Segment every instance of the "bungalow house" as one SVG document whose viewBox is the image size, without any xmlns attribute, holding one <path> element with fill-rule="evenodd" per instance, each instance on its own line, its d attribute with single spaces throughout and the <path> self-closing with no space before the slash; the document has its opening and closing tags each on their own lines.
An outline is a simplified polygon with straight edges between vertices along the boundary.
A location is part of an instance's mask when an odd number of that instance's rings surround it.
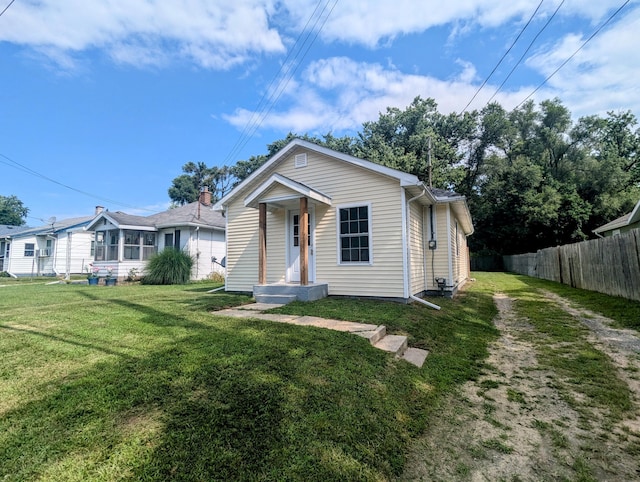
<svg viewBox="0 0 640 482">
<path fill-rule="evenodd" d="M 84 268 L 91 260 L 93 255 L 92 236 L 84 231 L 84 227 L 92 220 L 92 216 L 71 218 L 58 221 L 51 217 L 50 223 L 37 227 L 6 227 L 0 231 L 0 271 L 5 271 L 14 276 L 49 276 L 66 275 L 83 272 Z"/>
<path fill-rule="evenodd" d="M 594 230 L 595 234 L 600 237 L 615 236 L 633 229 L 640 228 L 640 202 L 639 200 L 631 212 L 624 215 Z"/>
<path fill-rule="evenodd" d="M 127 277 L 132 269 L 142 274 L 147 261 L 151 255 L 168 247 L 185 251 L 193 257 L 195 262 L 192 271 L 192 279 L 205 279 L 215 272 L 224 273 L 225 239 L 225 223 L 221 214 L 211 210 L 211 193 L 204 190 L 199 201 L 148 216 L 140 216 L 103 210 L 90 222 L 86 229 L 95 236 L 95 253 L 92 260 L 93 267 L 97 269 L 100 276 L 105 275 L 108 269 L 112 269 L 112 275 L 122 279 Z"/>
<path fill-rule="evenodd" d="M 8 264 L 8 259 L 10 252 L 11 237 L 16 234 L 27 229 L 32 229 L 27 226 L 22 226 L 8 225 L 0 224 L 0 272 L 6 272 L 5 268 Z M 7 260 L 5 264 L 5 259 Z"/>
<path fill-rule="evenodd" d="M 415 176 L 304 141 L 296 138 L 212 207 L 225 214 L 227 241 L 227 268 L 226 291 L 252 292 L 259 301 L 283 302 L 292 299 L 308 300 L 330 295 L 395 299 L 407 302 L 427 294 L 445 294 L 451 296 L 469 279 L 469 259 L 466 237 L 473 233 L 473 224 L 465 198 L 453 192 L 429 188 Z"/>
</svg>

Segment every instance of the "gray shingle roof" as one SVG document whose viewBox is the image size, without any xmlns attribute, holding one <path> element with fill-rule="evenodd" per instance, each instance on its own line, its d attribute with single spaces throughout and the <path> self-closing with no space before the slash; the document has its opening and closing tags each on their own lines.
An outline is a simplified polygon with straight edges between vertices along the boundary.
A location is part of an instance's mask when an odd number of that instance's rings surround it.
<svg viewBox="0 0 640 482">
<path fill-rule="evenodd" d="M 137 226 L 156 227 L 151 219 L 151 216 L 143 216 L 131 215 L 123 212 L 117 211 L 116 212 L 106 211 L 105 214 L 106 214 L 115 221 L 118 225 Z"/>
<path fill-rule="evenodd" d="M 93 218 L 93 216 L 81 217 L 69 218 L 57 221 L 52 224 L 45 224 L 35 227 L 30 227 L 20 226 L 11 228 L 9 227 L 6 232 L 0 231 L 0 235 L 6 236 L 7 235 L 15 236 L 34 235 L 60 232 L 75 227 L 79 227 L 90 222 Z"/>
<path fill-rule="evenodd" d="M 452 191 L 436 188 L 429 188 L 433 195 L 437 198 L 455 198 L 462 197 L 462 195 L 458 193 Z"/>
<path fill-rule="evenodd" d="M 156 227 L 162 227 L 175 226 L 191 224 L 203 225 L 225 229 L 225 220 L 220 212 L 213 211 L 211 207 L 198 202 L 194 202 L 183 206 L 173 208 L 168 210 L 148 217 L 148 219 L 152 221 Z"/>
<path fill-rule="evenodd" d="M 2 224 L 1 226 L 0 224 L 0 237 L 10 235 L 18 234 L 19 232 L 31 229 L 29 226 L 20 226 L 6 225 Z"/>
<path fill-rule="evenodd" d="M 132 215 L 118 211 L 104 211 L 93 219 L 90 228 L 95 229 L 93 226 L 101 216 L 105 216 L 111 219 L 119 226 L 127 226 L 135 229 L 135 227 L 166 228 L 191 225 L 221 229 L 225 229 L 226 225 L 225 220 L 221 213 L 213 211 L 211 207 L 198 202 L 194 202 L 189 204 L 169 209 L 163 212 L 147 216 Z"/>
</svg>

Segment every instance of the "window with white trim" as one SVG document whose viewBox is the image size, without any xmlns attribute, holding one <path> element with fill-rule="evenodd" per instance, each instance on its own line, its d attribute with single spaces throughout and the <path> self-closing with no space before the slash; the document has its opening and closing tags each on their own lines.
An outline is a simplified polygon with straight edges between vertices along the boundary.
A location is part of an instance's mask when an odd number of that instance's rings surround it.
<svg viewBox="0 0 640 482">
<path fill-rule="evenodd" d="M 24 256 L 27 257 L 33 257 L 35 253 L 35 244 L 33 243 L 25 243 L 24 252 Z"/>
<path fill-rule="evenodd" d="M 361 205 L 338 207 L 338 220 L 339 264 L 356 263 L 370 264 L 372 259 L 371 254 L 371 205 Z"/>
</svg>

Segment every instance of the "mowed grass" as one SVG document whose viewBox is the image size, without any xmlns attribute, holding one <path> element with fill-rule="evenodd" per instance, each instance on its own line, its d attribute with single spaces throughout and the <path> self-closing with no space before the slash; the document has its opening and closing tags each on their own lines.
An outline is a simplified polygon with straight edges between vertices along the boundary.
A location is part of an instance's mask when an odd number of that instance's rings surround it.
<svg viewBox="0 0 640 482">
<path fill-rule="evenodd" d="M 488 343 L 498 335 L 491 322 L 495 314 L 490 283 L 473 283 L 455 300 L 434 299 L 444 308 L 439 312 L 417 305 L 330 299 L 286 308 L 323 316 L 385 324 L 391 333 L 407 333 L 411 344 L 431 351 L 421 370 L 370 346 L 366 340 L 350 334 L 257 320 L 241 320 L 211 315 L 211 311 L 248 302 L 249 297 L 207 292 L 213 285 L 95 287 L 76 285 L 17 284 L 0 290 L 0 480 L 387 480 L 402 471 L 408 441 L 438 415 L 438 404 L 460 384 L 476 377 L 482 368 Z"/>
</svg>

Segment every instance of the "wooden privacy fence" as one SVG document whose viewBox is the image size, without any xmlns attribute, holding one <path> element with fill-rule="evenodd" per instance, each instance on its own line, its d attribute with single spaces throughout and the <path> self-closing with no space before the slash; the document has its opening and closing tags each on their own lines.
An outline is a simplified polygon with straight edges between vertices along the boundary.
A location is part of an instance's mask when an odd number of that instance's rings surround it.
<svg viewBox="0 0 640 482">
<path fill-rule="evenodd" d="M 504 257 L 504 266 L 507 271 L 558 282 L 579 288 L 640 301 L 640 229 L 635 229 L 620 235 L 540 250 L 536 253 L 530 253 Z"/>
</svg>

